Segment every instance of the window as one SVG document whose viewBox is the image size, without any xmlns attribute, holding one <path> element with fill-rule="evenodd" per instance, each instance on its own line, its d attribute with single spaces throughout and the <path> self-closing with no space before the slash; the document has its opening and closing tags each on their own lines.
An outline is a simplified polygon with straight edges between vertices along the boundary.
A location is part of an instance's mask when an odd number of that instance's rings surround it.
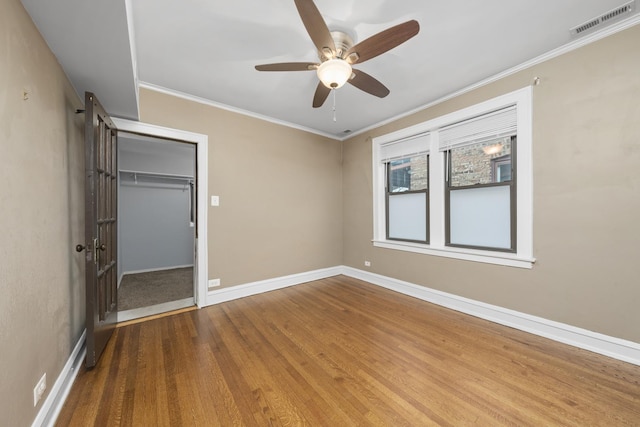
<svg viewBox="0 0 640 427">
<path fill-rule="evenodd" d="M 385 235 L 386 239 L 428 244 L 428 200 L 428 183 L 429 179 L 428 164 L 429 134 L 422 134 L 380 146 L 381 162 L 385 176 L 385 202 L 386 210 Z"/>
<path fill-rule="evenodd" d="M 514 180 L 508 179 L 502 174 L 502 182 L 496 182 L 496 174 L 492 169 L 492 158 L 510 156 L 515 149 L 517 126 L 517 114 L 515 106 L 509 107 L 477 116 L 439 129 L 439 147 L 445 158 L 445 245 L 499 251 L 516 252 L 516 186 Z M 515 176 L 513 166 L 508 175 Z"/>
<path fill-rule="evenodd" d="M 428 158 L 425 154 L 390 161 L 386 163 L 387 177 L 386 195 L 387 201 L 387 239 L 403 240 L 428 243 Z"/>
<path fill-rule="evenodd" d="M 445 197 L 446 245 L 514 252 L 516 245 L 515 225 L 516 221 L 516 196 L 515 175 L 515 165 L 510 162 L 511 151 L 515 149 L 516 138 L 514 136 L 461 146 L 445 151 L 446 170 Z"/>
<path fill-rule="evenodd" d="M 511 169 L 512 168 L 511 161 L 511 154 L 492 159 L 491 160 L 492 182 L 503 182 L 510 181 L 512 176 Z"/>
<path fill-rule="evenodd" d="M 533 262 L 532 243 L 531 88 L 527 87 L 444 116 L 373 139 L 373 191 L 374 217 L 373 244 L 378 247 L 460 259 L 526 268 L 531 268 Z"/>
</svg>

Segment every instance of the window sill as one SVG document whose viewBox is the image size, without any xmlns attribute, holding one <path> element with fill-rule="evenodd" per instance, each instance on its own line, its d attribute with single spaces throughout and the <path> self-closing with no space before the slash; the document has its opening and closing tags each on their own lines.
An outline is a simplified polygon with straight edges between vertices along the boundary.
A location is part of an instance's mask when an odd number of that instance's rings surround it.
<svg viewBox="0 0 640 427">
<path fill-rule="evenodd" d="M 521 268 L 531 269 L 535 262 L 535 258 L 527 258 L 513 254 L 470 249 L 454 248 L 450 247 L 442 248 L 435 248 L 428 245 L 416 243 L 384 240 L 373 240 L 373 245 L 376 247 L 418 253 L 435 256 L 458 259 L 469 261 L 499 265 Z"/>
</svg>

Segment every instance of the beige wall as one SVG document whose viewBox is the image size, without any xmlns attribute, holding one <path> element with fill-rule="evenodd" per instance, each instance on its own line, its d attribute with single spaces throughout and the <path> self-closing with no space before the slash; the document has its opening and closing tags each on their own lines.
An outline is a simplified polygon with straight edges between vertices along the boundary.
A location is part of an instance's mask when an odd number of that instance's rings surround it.
<svg viewBox="0 0 640 427">
<path fill-rule="evenodd" d="M 220 196 L 220 207 L 208 207 L 209 217 L 208 228 L 209 278 L 221 278 L 222 287 L 230 286 L 340 265 L 342 261 L 342 165 L 340 142 L 169 95 L 142 89 L 140 93 L 140 121 L 208 135 L 208 180 L 209 194 Z"/>
<path fill-rule="evenodd" d="M 628 30 L 531 68 L 345 142 L 343 150 L 344 208 L 344 264 L 363 269 L 364 259 L 372 261 L 371 271 L 447 292 L 640 343 L 640 326 L 638 263 L 640 235 L 640 51 L 640 24 Z M 376 248 L 372 246 L 372 203 L 371 138 L 448 113 L 529 85 L 535 76 L 541 77 L 541 85 L 534 88 L 533 112 L 534 218 L 534 256 L 538 259 L 532 270 L 504 267 Z"/>
<path fill-rule="evenodd" d="M 8 426 L 26 426 L 31 424 L 44 400 L 34 409 L 32 391 L 37 382 L 46 371 L 48 387 L 46 398 L 84 328 L 84 273 L 83 256 L 74 252 L 74 245 L 81 242 L 83 235 L 84 161 L 82 117 L 73 113 L 82 105 L 59 65 L 18 0 L 0 0 L 0 304 L 0 424 Z M 23 88 L 28 92 L 28 100 L 23 100 Z"/>
</svg>

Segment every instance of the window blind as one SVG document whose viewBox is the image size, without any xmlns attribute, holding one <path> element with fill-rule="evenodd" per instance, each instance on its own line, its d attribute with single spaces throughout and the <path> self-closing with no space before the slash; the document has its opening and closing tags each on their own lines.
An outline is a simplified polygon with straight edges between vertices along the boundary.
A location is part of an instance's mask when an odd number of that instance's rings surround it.
<svg viewBox="0 0 640 427">
<path fill-rule="evenodd" d="M 395 159 L 399 159 L 429 152 L 430 136 L 428 133 L 423 133 L 399 140 L 386 143 L 380 146 L 380 156 L 381 162 L 385 163 Z"/>
<path fill-rule="evenodd" d="M 464 146 L 502 137 L 511 136 L 516 134 L 517 124 L 517 114 L 516 107 L 512 106 L 445 127 L 441 128 L 439 132 L 439 149 L 443 152 L 452 148 Z"/>
</svg>

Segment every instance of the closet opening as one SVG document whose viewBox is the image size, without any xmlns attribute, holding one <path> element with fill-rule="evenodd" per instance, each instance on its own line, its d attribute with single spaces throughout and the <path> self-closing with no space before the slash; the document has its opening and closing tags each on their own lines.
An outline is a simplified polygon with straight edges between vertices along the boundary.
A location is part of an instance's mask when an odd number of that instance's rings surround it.
<svg viewBox="0 0 640 427">
<path fill-rule="evenodd" d="M 197 285 L 196 227 L 197 217 L 197 145 L 191 142 L 123 131 L 118 132 L 118 213 L 119 217 L 118 240 L 118 322 L 145 317 L 196 305 Z"/>
</svg>

